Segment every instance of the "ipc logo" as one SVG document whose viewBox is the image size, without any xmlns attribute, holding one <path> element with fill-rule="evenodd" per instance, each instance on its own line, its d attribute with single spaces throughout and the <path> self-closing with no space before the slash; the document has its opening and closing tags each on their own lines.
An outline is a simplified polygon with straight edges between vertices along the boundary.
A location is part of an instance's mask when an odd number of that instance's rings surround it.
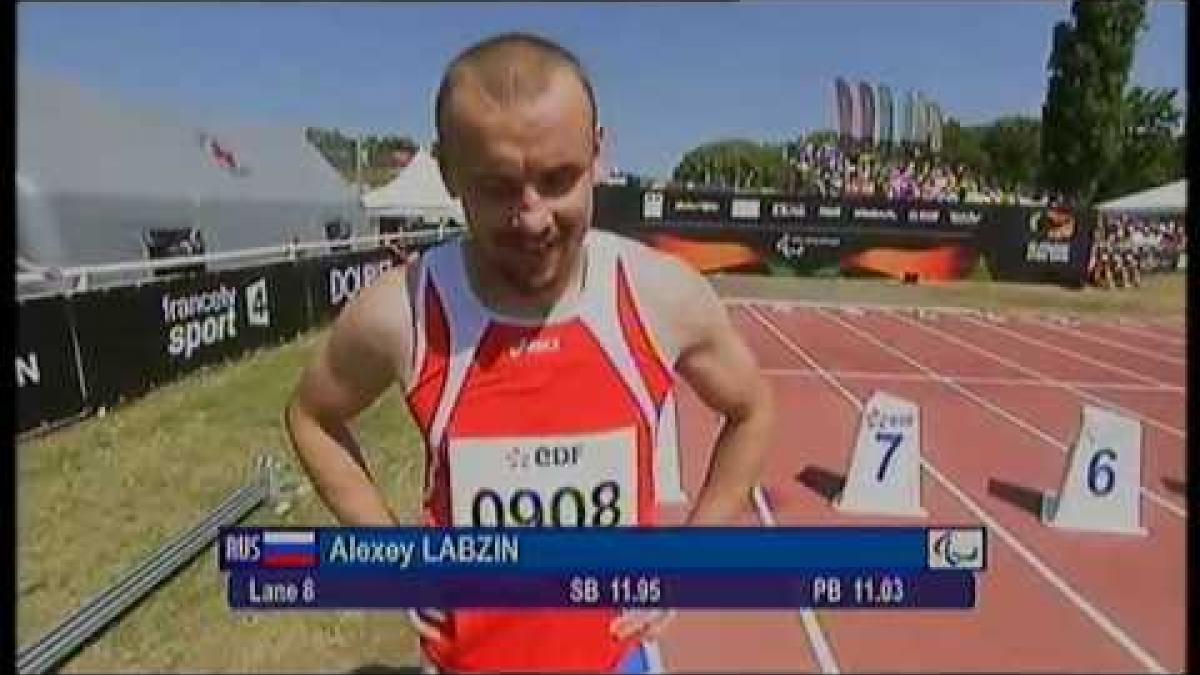
<svg viewBox="0 0 1200 675">
<path fill-rule="evenodd" d="M 950 529 L 933 529 L 928 532 L 928 564 L 931 569 L 980 569 L 984 568 L 985 552 L 984 532 L 982 528 L 954 528 Z"/>
</svg>

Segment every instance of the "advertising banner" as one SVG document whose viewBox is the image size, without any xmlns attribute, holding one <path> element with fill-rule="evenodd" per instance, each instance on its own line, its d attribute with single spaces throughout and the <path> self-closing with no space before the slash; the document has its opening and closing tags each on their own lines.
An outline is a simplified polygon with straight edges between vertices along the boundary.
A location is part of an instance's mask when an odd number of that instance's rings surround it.
<svg viewBox="0 0 1200 675">
<path fill-rule="evenodd" d="M 290 338 L 305 327 L 304 285 L 290 262 L 262 267 L 218 272 L 197 277 L 92 291 L 72 298 L 89 401 L 92 406 L 109 405 L 175 379 L 198 368 L 218 363 L 251 350 Z"/>
<path fill-rule="evenodd" d="M 711 204 L 709 217 L 701 219 L 675 208 L 654 219 L 635 218 L 628 208 L 610 211 L 602 206 L 639 202 L 634 195 L 597 200 L 597 226 L 622 233 L 687 260 L 702 271 L 774 274 L 819 274 L 951 280 L 965 278 L 982 265 L 995 280 L 1075 285 L 1083 281 L 1090 245 L 1090 228 L 1078 226 L 1084 215 L 1041 208 L 987 205 L 893 202 L 882 200 L 837 200 L 779 195 L 658 192 L 666 195 L 666 203 Z M 748 200 L 757 203 L 758 218 L 750 217 L 751 209 L 731 206 Z M 734 209 L 748 217 L 734 217 Z M 638 192 L 638 188 L 615 188 Z"/>
<path fill-rule="evenodd" d="M 17 395 L 17 432 L 23 432 L 83 413 L 85 406 L 67 302 L 61 295 L 20 301 L 18 305 L 17 338 L 15 359 Z"/>
<path fill-rule="evenodd" d="M 400 263 L 390 251 L 382 249 L 368 252 L 356 252 L 327 257 L 306 263 L 302 272 L 307 290 L 311 325 L 319 325 L 334 319 L 348 301 L 394 266 Z"/>
</svg>

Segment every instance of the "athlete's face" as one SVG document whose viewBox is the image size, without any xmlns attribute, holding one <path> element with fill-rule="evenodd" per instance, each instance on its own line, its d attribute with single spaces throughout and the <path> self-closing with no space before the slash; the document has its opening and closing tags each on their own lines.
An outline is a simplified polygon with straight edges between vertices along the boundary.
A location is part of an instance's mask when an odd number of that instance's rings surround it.
<svg viewBox="0 0 1200 675">
<path fill-rule="evenodd" d="M 488 98 L 479 87 L 465 81 L 450 96 L 445 114 L 448 139 L 443 139 L 442 168 L 450 192 L 462 200 L 470 231 L 475 264 L 485 273 L 520 295 L 543 298 L 564 291 L 578 260 L 581 243 L 593 215 L 593 183 L 599 171 L 600 128 L 593 126 L 593 117 L 584 88 L 568 70 L 554 74 L 547 90 L 526 102 L 503 106 Z"/>
</svg>

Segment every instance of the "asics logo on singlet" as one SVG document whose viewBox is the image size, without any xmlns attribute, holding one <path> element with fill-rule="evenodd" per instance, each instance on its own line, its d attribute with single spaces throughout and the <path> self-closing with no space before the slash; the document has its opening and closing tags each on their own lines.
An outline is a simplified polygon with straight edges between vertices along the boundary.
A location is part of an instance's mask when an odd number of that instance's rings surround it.
<svg viewBox="0 0 1200 675">
<path fill-rule="evenodd" d="M 509 469 L 528 469 L 531 465 L 537 467 L 560 467 L 573 466 L 579 463 L 583 447 L 580 443 L 570 445 L 541 445 L 525 448 L 515 446 L 505 453 L 505 460 Z"/>
<path fill-rule="evenodd" d="M 559 351 L 560 347 L 560 340 L 556 337 L 549 338 L 523 338 L 515 345 L 509 347 L 508 351 L 509 357 L 515 359 L 525 355 L 533 355 L 551 353 Z"/>
</svg>

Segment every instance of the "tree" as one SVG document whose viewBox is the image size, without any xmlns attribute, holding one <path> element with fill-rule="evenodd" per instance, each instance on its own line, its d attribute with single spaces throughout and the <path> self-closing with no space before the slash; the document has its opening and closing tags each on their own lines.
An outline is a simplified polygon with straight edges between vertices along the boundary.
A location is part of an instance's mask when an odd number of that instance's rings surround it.
<svg viewBox="0 0 1200 675">
<path fill-rule="evenodd" d="M 957 119 L 949 117 L 943 127 L 943 143 L 940 155 L 943 162 L 950 166 L 963 165 L 970 168 L 977 173 L 990 172 L 990 160 L 987 152 L 984 148 L 984 133 L 985 127 L 963 127 Z"/>
<path fill-rule="evenodd" d="M 1000 118 L 984 129 L 981 146 L 987 157 L 988 172 L 1007 190 L 1031 192 L 1037 183 L 1041 158 L 1041 123 L 1037 119 L 1019 116 L 1009 116 Z"/>
<path fill-rule="evenodd" d="M 1145 25 L 1145 0 L 1113 0 L 1104 2 L 1073 0 L 1071 10 L 1075 23 L 1059 22 L 1054 26 L 1046 98 L 1042 111 L 1043 136 L 1042 149 L 1043 178 L 1047 187 L 1073 200 L 1089 205 L 1094 201 L 1106 176 L 1120 159 L 1123 124 L 1124 92 L 1132 62 L 1137 34 Z"/>
<path fill-rule="evenodd" d="M 378 168 L 388 168 L 393 150 L 408 150 L 415 153 L 419 147 L 411 137 L 400 135 L 366 135 L 359 138 L 357 145 L 354 137 L 344 134 L 338 129 L 326 129 L 318 127 L 307 127 L 305 131 L 306 138 L 322 155 L 330 165 L 342 175 L 345 180 L 351 181 L 355 179 L 357 170 L 355 154 L 357 148 L 361 150 L 365 160 L 363 168 L 369 171 Z M 381 180 L 386 181 L 387 173 L 371 172 L 365 178 L 366 182 L 373 185 Z"/>
<path fill-rule="evenodd" d="M 686 153 L 674 170 L 673 177 L 676 181 L 729 188 L 783 188 L 787 178 L 787 169 L 784 146 L 739 139 L 733 139 L 704 144 Z"/>
<path fill-rule="evenodd" d="M 827 145 L 830 146 L 837 146 L 840 141 L 840 136 L 838 132 L 833 130 L 820 130 L 809 133 L 804 139 L 804 144 L 810 143 L 815 146 Z"/>
<path fill-rule="evenodd" d="M 1134 85 L 1124 98 L 1124 125 L 1120 158 L 1101 184 L 1099 199 L 1107 199 L 1161 184 L 1182 176 L 1184 171 L 1180 150 L 1183 137 L 1179 132 L 1182 112 L 1175 101 L 1176 89 L 1149 89 Z"/>
</svg>

